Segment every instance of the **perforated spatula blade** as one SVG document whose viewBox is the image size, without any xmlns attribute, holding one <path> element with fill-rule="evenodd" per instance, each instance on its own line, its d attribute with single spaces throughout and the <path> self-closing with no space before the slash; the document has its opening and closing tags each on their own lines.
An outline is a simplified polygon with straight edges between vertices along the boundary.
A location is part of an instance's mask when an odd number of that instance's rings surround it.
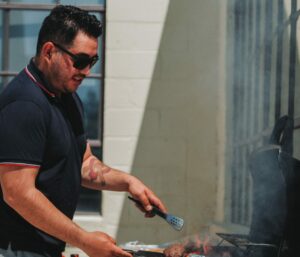
<svg viewBox="0 0 300 257">
<path fill-rule="evenodd" d="M 183 228 L 184 222 L 185 221 L 181 218 L 177 216 L 167 213 L 166 216 L 165 220 L 175 229 L 179 231 Z"/>
<path fill-rule="evenodd" d="M 183 219 L 179 217 L 169 213 L 165 213 L 163 212 L 155 206 L 152 206 L 152 210 L 151 212 L 156 215 L 160 216 L 162 218 L 176 230 L 180 231 L 183 227 L 184 223 L 184 220 Z M 128 197 L 128 198 L 137 204 L 141 206 L 142 206 L 141 202 L 129 196 Z"/>
</svg>

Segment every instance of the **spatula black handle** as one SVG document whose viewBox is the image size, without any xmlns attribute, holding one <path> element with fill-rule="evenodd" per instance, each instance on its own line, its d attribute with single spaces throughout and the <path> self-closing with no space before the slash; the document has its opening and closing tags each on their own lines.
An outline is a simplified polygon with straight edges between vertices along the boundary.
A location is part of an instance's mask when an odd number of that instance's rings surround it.
<svg viewBox="0 0 300 257">
<path fill-rule="evenodd" d="M 150 212 L 161 217 L 165 219 L 166 218 L 166 214 L 159 209 L 157 207 L 152 205 L 152 210 Z M 138 200 L 133 198 L 134 197 L 128 196 L 128 199 L 132 200 L 134 202 L 140 206 L 143 207 L 142 203 Z"/>
</svg>

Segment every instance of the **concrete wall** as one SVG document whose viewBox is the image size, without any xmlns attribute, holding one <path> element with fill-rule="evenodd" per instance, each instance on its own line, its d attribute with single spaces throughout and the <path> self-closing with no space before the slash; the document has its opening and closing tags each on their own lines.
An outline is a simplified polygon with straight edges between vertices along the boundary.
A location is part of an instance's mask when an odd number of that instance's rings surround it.
<svg viewBox="0 0 300 257">
<path fill-rule="evenodd" d="M 176 232 L 159 218 L 147 219 L 126 199 L 123 193 L 103 192 L 103 216 L 99 223 L 104 231 L 117 238 L 118 243 L 137 240 L 147 243 L 159 243 L 171 241 L 195 233 L 205 231 L 209 223 L 217 219 L 222 221 L 223 181 L 223 159 L 225 116 L 225 77 L 224 58 L 226 22 L 226 1 L 214 0 L 107 0 L 107 25 L 105 91 L 104 147 L 104 162 L 114 167 L 127 171 L 140 178 L 154 190 L 166 204 L 170 212 L 183 217 L 186 222 L 183 232 Z"/>
</svg>

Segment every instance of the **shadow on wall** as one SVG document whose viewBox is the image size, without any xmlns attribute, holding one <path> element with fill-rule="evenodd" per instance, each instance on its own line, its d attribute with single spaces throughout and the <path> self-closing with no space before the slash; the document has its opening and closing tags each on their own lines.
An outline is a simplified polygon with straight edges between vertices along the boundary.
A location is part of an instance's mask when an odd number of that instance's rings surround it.
<svg viewBox="0 0 300 257">
<path fill-rule="evenodd" d="M 184 218 L 186 222 L 183 232 L 178 232 L 172 229 L 166 222 L 159 218 L 147 219 L 137 210 L 131 202 L 125 199 L 123 210 L 120 219 L 117 241 L 121 243 L 136 240 L 146 243 L 158 243 L 169 242 L 200 231 L 206 229 L 206 224 L 214 218 L 216 206 L 217 168 L 217 132 L 216 123 L 218 108 L 218 87 L 220 83 L 224 83 L 224 79 L 219 77 L 220 62 L 220 43 L 226 39 L 220 39 L 220 8 L 224 5 L 217 1 L 193 1 L 171 0 L 169 5 L 148 96 L 133 163 L 132 174 L 140 178 L 154 190 L 164 202 L 170 212 Z"/>
</svg>

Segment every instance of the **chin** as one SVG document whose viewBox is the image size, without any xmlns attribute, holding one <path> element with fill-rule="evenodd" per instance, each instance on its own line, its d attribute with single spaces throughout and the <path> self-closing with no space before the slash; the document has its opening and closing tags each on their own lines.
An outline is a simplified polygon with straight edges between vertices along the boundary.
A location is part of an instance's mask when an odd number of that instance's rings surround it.
<svg viewBox="0 0 300 257">
<path fill-rule="evenodd" d="M 78 87 L 74 88 L 69 88 L 67 91 L 66 89 L 66 93 L 73 93 L 77 91 Z"/>
<path fill-rule="evenodd" d="M 66 92 L 70 93 L 74 93 L 79 87 L 81 83 L 77 83 L 75 84 L 75 83 L 66 88 Z"/>
</svg>

